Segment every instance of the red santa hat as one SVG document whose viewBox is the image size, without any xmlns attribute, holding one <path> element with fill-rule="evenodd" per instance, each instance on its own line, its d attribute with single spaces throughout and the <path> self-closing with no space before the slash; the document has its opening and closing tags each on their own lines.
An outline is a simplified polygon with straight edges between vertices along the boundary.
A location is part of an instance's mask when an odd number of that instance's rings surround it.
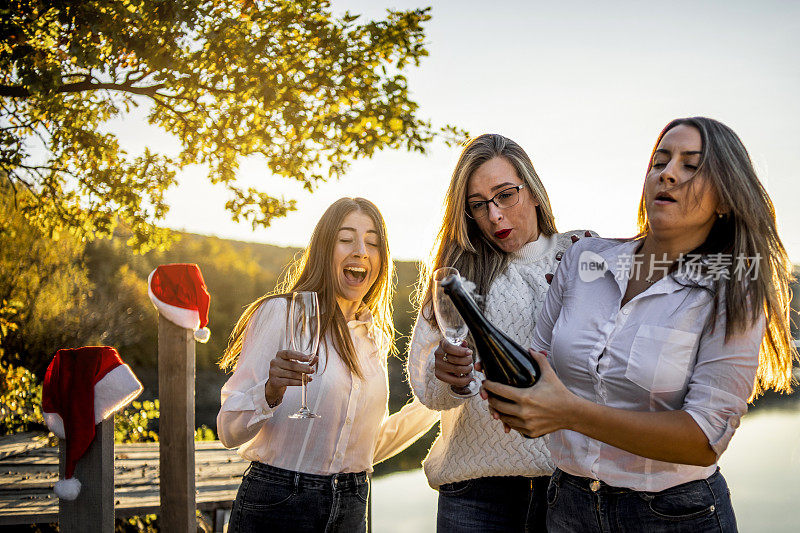
<svg viewBox="0 0 800 533">
<path fill-rule="evenodd" d="M 210 297 L 198 265 L 177 263 L 158 266 L 148 277 L 148 295 L 160 314 L 178 326 L 188 329 L 194 330 L 194 338 L 199 342 L 206 343 L 211 335 L 207 327 Z"/>
<path fill-rule="evenodd" d="M 82 484 L 74 477 L 75 466 L 91 445 L 95 435 L 95 426 L 125 406 L 141 393 L 143 387 L 128 365 L 124 364 L 116 350 L 106 345 L 73 349 L 62 349 L 57 352 L 47 369 L 43 383 L 42 398 L 42 408 L 45 421 L 50 430 L 61 439 L 65 439 L 67 449 L 65 478 L 55 484 L 54 491 L 61 499 L 74 500 L 78 495 Z"/>
</svg>

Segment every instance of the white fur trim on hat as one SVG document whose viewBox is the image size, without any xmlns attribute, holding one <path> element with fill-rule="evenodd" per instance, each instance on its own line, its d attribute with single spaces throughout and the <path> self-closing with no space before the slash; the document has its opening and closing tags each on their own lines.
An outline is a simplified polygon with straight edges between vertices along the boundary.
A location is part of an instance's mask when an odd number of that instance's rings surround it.
<svg viewBox="0 0 800 533">
<path fill-rule="evenodd" d="M 64 425 L 62 417 L 57 413 L 53 413 L 43 412 L 43 416 L 46 424 L 49 429 L 58 437 L 62 439 L 66 438 Z"/>
<path fill-rule="evenodd" d="M 160 314 L 175 324 L 186 329 L 196 330 L 200 324 L 199 312 L 195 310 L 186 309 L 169 304 L 156 297 L 151 288 L 151 282 L 155 269 L 148 277 L 148 295 Z"/>
<path fill-rule="evenodd" d="M 95 423 L 98 424 L 112 414 L 126 406 L 142 392 L 143 387 L 127 364 L 121 364 L 109 372 L 94 385 L 94 413 Z"/>
<path fill-rule="evenodd" d="M 60 498 L 66 500 L 75 500 L 79 494 L 81 488 L 81 484 L 76 477 L 71 477 L 73 478 L 59 480 L 54 486 L 54 493 Z"/>
</svg>

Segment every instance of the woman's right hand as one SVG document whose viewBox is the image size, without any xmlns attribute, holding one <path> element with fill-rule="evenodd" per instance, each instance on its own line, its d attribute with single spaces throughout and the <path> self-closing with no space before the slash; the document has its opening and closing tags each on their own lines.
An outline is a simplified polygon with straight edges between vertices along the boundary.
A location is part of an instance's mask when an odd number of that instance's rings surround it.
<svg viewBox="0 0 800 533">
<path fill-rule="evenodd" d="M 314 355 L 307 355 L 300 352 L 289 350 L 282 350 L 277 352 L 276 357 L 271 360 L 268 379 L 265 385 L 265 397 L 270 407 L 275 407 L 281 402 L 285 393 L 287 386 L 301 386 L 304 374 L 306 383 L 309 383 L 313 379 L 311 375 L 315 372 L 315 366 L 318 356 Z"/>
<path fill-rule="evenodd" d="M 462 389 L 468 386 L 472 379 L 473 362 L 472 351 L 466 347 L 464 342 L 461 346 L 454 345 L 443 339 L 437 348 L 434 353 L 435 359 L 435 374 L 436 378 L 448 384 L 452 387 Z"/>
</svg>

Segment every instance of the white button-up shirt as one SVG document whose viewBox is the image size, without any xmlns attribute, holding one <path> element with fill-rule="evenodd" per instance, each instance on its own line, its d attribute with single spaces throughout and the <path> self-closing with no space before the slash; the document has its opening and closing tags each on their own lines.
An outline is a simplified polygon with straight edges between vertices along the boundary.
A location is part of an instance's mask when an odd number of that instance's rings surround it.
<svg viewBox="0 0 800 533">
<path fill-rule="evenodd" d="M 747 407 L 746 401 L 752 393 L 764 329 L 763 314 L 754 327 L 725 341 L 724 294 L 713 333 L 707 328 L 713 302 L 709 290 L 683 286 L 695 283 L 713 291 L 714 281 L 684 270 L 664 277 L 620 308 L 631 270 L 631 258 L 641 241 L 619 241 L 587 237 L 579 241 L 566 252 L 553 281 L 536 328 L 534 348 L 548 351 L 550 364 L 567 388 L 582 398 L 607 406 L 638 411 L 683 410 L 689 413 L 707 437 L 718 457 L 725 450 Z M 548 446 L 556 466 L 571 474 L 601 480 L 611 485 L 645 491 L 657 491 L 689 481 L 706 478 L 715 472 L 716 465 L 701 467 L 652 460 L 622 450 L 573 431 L 561 430 L 548 436 Z"/>
<path fill-rule="evenodd" d="M 372 465 L 398 453 L 427 431 L 438 420 L 438 413 L 428 409 L 418 402 L 412 402 L 390 417 L 388 411 L 388 379 L 386 359 L 389 347 L 367 311 L 347 324 L 364 377 L 363 381 L 351 374 L 330 343 L 320 342 L 318 371 L 307 387 L 307 406 L 322 418 L 301 420 L 287 418 L 300 408 L 300 387 L 288 387 L 281 403 L 273 409 L 266 402 L 265 389 L 270 363 L 278 351 L 285 348 L 286 300 L 274 297 L 264 302 L 249 323 L 236 369 L 221 391 L 222 406 L 217 418 L 219 438 L 226 447 L 239 447 L 238 452 L 243 458 L 294 471 L 325 475 L 346 472 L 372 471 Z"/>
</svg>

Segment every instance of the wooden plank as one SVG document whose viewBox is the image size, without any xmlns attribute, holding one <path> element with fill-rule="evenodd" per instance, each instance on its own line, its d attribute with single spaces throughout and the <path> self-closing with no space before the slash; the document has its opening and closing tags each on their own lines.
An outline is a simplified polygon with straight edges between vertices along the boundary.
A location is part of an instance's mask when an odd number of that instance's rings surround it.
<svg viewBox="0 0 800 533">
<path fill-rule="evenodd" d="M 195 416 L 195 342 L 190 330 L 178 326 L 159 315 L 158 344 L 158 368 L 160 409 L 159 434 L 160 494 L 161 498 L 160 525 L 164 531 L 177 532 L 195 532 L 197 528 L 195 512 L 195 457 L 194 438 Z"/>
<path fill-rule="evenodd" d="M 17 455 L 0 460 L 0 525 L 44 523 L 58 522 L 58 500 L 52 492 L 52 486 L 58 478 L 58 462 L 57 447 L 32 449 Z M 158 443 L 131 443 L 117 445 L 115 452 L 115 498 L 116 516 L 121 517 L 139 514 L 156 514 L 160 513 Z M 243 474 L 249 463 L 241 458 L 232 450 L 225 449 L 219 441 L 197 441 L 195 455 L 196 487 L 197 491 L 196 504 L 197 509 L 211 511 L 218 508 L 230 508 Z"/>
<path fill-rule="evenodd" d="M 0 509 L 9 504 L 13 505 L 13 513 L 6 513 L 0 512 L 0 525 L 47 523 L 58 522 L 57 503 L 58 499 L 54 497 L 48 498 L 39 496 L 29 496 L 29 500 L 20 500 L 16 496 L 11 502 L 0 494 Z M 132 491 L 129 495 L 116 494 L 115 505 L 116 510 L 115 514 L 118 518 L 136 515 L 151 514 L 158 514 L 160 510 L 160 501 L 158 488 L 151 488 L 147 490 Z M 213 487 L 200 487 L 197 497 L 197 508 L 206 511 L 231 508 L 238 489 L 239 481 L 235 486 L 222 489 Z"/>
<path fill-rule="evenodd" d="M 57 478 L 56 467 L 58 457 L 48 451 L 39 450 L 34 454 L 22 455 L 0 461 L 0 490 L 11 487 L 28 480 Z M 196 452 L 195 468 L 197 481 L 207 478 L 231 476 L 240 477 L 249 463 L 241 459 L 233 451 L 222 449 Z M 122 459 L 120 454 L 116 454 L 115 465 L 116 486 L 142 478 L 157 477 L 159 470 L 155 445 L 150 443 L 151 450 L 143 449 L 136 459 Z M 48 457 L 38 457 L 46 453 Z"/>
<path fill-rule="evenodd" d="M 47 446 L 49 440 L 46 434 L 35 432 L 27 432 L 0 437 L 0 459 L 20 454 L 30 450 L 36 449 Z"/>
<path fill-rule="evenodd" d="M 25 455 L 32 450 L 37 452 L 33 454 L 27 454 L 31 457 L 44 457 L 51 456 L 58 457 L 58 446 L 49 446 L 49 437 L 45 434 L 34 432 L 16 434 L 0 437 L 0 463 L 4 464 L 17 459 L 16 455 Z M 158 457 L 158 443 L 147 442 L 139 443 L 124 443 L 115 445 L 115 457 L 120 458 L 126 454 L 134 454 L 130 457 L 140 454 L 144 457 L 153 458 Z M 227 449 L 217 440 L 211 441 L 195 441 L 195 448 L 197 452 L 220 454 L 225 457 L 237 457 L 235 451 Z"/>
<path fill-rule="evenodd" d="M 76 499 L 71 501 L 59 499 L 58 521 L 60 533 L 113 533 L 114 526 L 114 417 L 112 416 L 97 424 L 95 437 L 89 448 L 76 465 L 75 476 L 81 483 L 81 490 Z M 60 477 L 64 478 L 66 467 L 66 446 L 60 445 L 60 461 L 59 465 Z"/>
</svg>

